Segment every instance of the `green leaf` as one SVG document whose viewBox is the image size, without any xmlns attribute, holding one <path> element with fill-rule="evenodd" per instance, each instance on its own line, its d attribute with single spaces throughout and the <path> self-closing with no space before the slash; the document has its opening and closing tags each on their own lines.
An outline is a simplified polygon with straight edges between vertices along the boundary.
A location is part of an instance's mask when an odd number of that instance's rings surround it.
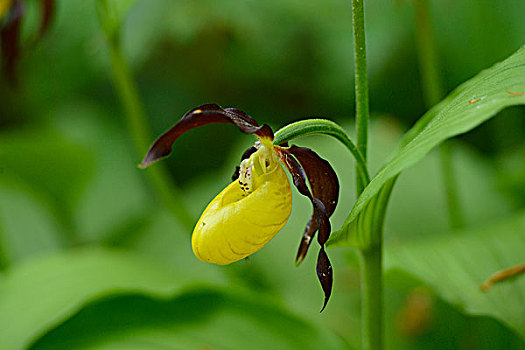
<svg viewBox="0 0 525 350">
<path fill-rule="evenodd" d="M 20 349 L 26 347 L 39 336 L 71 316 L 87 303 L 93 300 L 111 295 L 137 293 L 167 298 L 196 279 L 193 274 L 185 274 L 181 271 L 175 271 L 163 265 L 130 253 L 108 250 L 91 249 L 72 251 L 66 253 L 35 258 L 18 265 L 7 271 L 0 287 L 0 344 L 7 349 Z"/>
<path fill-rule="evenodd" d="M 391 199 L 388 210 L 389 216 L 385 223 L 384 232 L 384 241 L 387 248 L 390 241 L 407 241 L 418 238 L 424 233 L 425 237 L 440 235 L 451 228 L 447 212 L 446 195 L 443 190 L 443 179 L 441 173 L 442 160 L 439 150 L 433 150 L 424 159 L 403 173 L 402 177 L 396 183 L 396 190 Z M 502 194 L 497 182 L 499 175 L 494 168 L 494 163 L 460 142 L 452 142 L 448 145 L 453 148 L 451 160 L 461 207 L 466 227 L 476 227 L 485 222 L 489 223 L 511 215 L 516 211 L 515 207 L 511 205 L 507 197 Z"/>
<path fill-rule="evenodd" d="M 59 239 L 63 234 L 55 219 L 38 195 L 19 182 L 14 181 L 10 182 L 5 181 L 0 181 L 0 255 L 1 253 L 0 262 L 9 265 L 35 254 L 47 253 L 59 250 L 64 245 Z"/>
<path fill-rule="evenodd" d="M 525 212 L 515 217 L 491 226 L 469 231 L 436 236 L 398 245 L 391 245 L 386 252 L 385 264 L 387 268 L 399 268 L 416 276 L 430 285 L 440 297 L 470 314 L 477 315 L 486 315 L 496 318 L 525 338 L 525 314 L 523 310 L 525 291 L 525 274 L 496 284 L 486 292 L 481 291 L 480 285 L 495 272 L 523 262 L 525 247 Z"/>
<path fill-rule="evenodd" d="M 283 310 L 280 306 L 256 294 L 225 291 L 199 288 L 189 291 L 171 300 L 161 301 L 143 297 L 131 296 L 108 299 L 88 306 L 70 320 L 45 336 L 34 345 L 31 349 L 273 349 L 344 349 L 349 348 L 331 332 L 316 328 Z"/>
<path fill-rule="evenodd" d="M 456 89 L 446 98 L 425 114 L 404 136 L 398 149 L 387 163 L 372 180 L 358 199 L 344 224 L 339 231 L 333 233 L 328 243 L 330 247 L 347 246 L 354 246 L 365 249 L 374 244 L 380 239 L 387 203 L 396 180 L 400 172 L 422 159 L 428 152 L 445 140 L 456 135 L 467 132 L 493 116 L 503 108 L 514 105 L 525 104 L 525 95 L 517 93 L 525 92 L 525 47 L 521 49 L 504 61 L 482 72 Z"/>
<path fill-rule="evenodd" d="M 39 195 L 51 208 L 65 228 L 71 229 L 73 218 L 72 210 L 93 172 L 94 164 L 93 155 L 89 149 L 67 139 L 57 132 L 49 130 L 32 129 L 26 130 L 11 131 L 0 136 L 0 182 L 7 183 L 14 181 L 22 183 Z"/>
<path fill-rule="evenodd" d="M 148 195 L 147 188 L 142 178 L 144 175 L 137 168 L 138 159 L 131 145 L 127 142 L 128 138 L 126 132 L 119 126 L 111 122 L 113 116 L 95 105 L 76 100 L 57 110 L 55 116 L 56 124 L 60 132 L 74 139 L 81 145 L 91 150 L 95 165 L 91 179 L 87 184 L 86 188 L 73 209 L 76 222 L 76 232 L 81 242 L 93 242 L 108 239 L 108 235 L 149 212 L 154 207 Z M 76 115 L 74 119 L 69 118 L 72 114 Z"/>
</svg>

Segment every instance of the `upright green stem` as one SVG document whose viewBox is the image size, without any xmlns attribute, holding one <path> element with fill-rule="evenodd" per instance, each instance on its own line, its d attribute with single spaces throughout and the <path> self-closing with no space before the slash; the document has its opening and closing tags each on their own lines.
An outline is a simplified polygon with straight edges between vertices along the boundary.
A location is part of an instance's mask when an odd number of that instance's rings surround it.
<svg viewBox="0 0 525 350">
<path fill-rule="evenodd" d="M 138 98 L 138 92 L 126 61 L 123 57 L 121 48 L 118 43 L 114 43 L 110 49 L 111 65 L 114 84 L 120 100 L 124 108 L 129 130 L 132 135 L 135 147 L 139 155 L 143 155 L 147 152 L 148 146 L 147 142 L 150 138 L 149 128 L 143 108 Z"/>
<path fill-rule="evenodd" d="M 383 315 L 382 260 L 382 234 L 377 244 L 364 251 L 360 251 L 361 257 L 362 323 L 363 350 L 381 350 L 383 342 Z M 354 51 L 355 77 L 357 149 L 363 157 L 366 167 L 369 109 L 366 44 L 364 16 L 364 0 L 352 0 L 352 8 Z M 367 184 L 362 182 L 361 177 L 356 176 L 356 185 L 357 197 L 361 194 Z"/>
<path fill-rule="evenodd" d="M 353 32 L 354 46 L 354 58 L 356 109 L 356 130 L 357 136 L 356 141 L 358 150 L 362 155 L 366 163 L 367 155 L 367 145 L 369 110 L 367 67 L 366 44 L 364 17 L 364 0 L 352 0 L 352 7 Z M 366 185 L 359 179 L 356 181 L 357 195 L 361 193 Z"/>
<path fill-rule="evenodd" d="M 365 251 L 360 251 L 361 269 L 362 278 L 361 289 L 362 300 L 361 307 L 363 317 L 362 321 L 363 337 L 363 350 L 377 350 L 383 348 L 383 301 L 382 296 L 383 292 L 382 275 L 382 236 L 379 245 Z"/>
<path fill-rule="evenodd" d="M 421 76 L 424 101 L 428 108 L 440 101 L 444 94 L 442 84 L 438 67 L 439 67 L 436 50 L 435 43 L 428 11 L 428 0 L 413 0 L 415 9 L 416 35 L 419 68 Z"/>
<path fill-rule="evenodd" d="M 416 36 L 419 64 L 422 81 L 422 87 L 426 106 L 429 108 L 438 102 L 444 95 L 444 90 L 439 72 L 439 66 L 434 37 L 429 12 L 429 7 L 428 0 L 414 0 L 416 29 Z M 453 229 L 460 229 L 464 224 L 462 212 L 460 204 L 451 156 L 451 149 L 449 143 L 444 143 L 440 148 L 440 158 L 443 182 L 445 189 L 446 200 L 450 226 Z"/>
<path fill-rule="evenodd" d="M 118 18 L 111 12 L 111 8 L 105 0 L 99 0 L 98 14 L 103 29 L 106 35 L 111 57 L 111 66 L 115 88 L 125 111 L 125 115 L 129 129 L 139 157 L 143 157 L 147 153 L 149 143 L 152 138 L 146 115 L 140 99 L 137 87 L 126 61 L 123 56 L 120 41 Z M 193 220 L 191 215 L 185 206 L 181 196 L 170 180 L 166 170 L 160 164 L 147 170 L 149 179 L 158 196 L 167 207 L 186 229 L 190 229 L 193 225 Z"/>
</svg>

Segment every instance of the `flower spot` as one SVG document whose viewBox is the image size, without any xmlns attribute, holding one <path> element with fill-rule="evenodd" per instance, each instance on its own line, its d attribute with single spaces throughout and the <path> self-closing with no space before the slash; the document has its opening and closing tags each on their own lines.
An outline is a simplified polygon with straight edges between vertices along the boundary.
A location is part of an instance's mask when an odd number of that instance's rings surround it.
<svg viewBox="0 0 525 350">
<path fill-rule="evenodd" d="M 252 175 L 253 161 L 249 159 L 246 159 L 241 162 L 239 173 L 239 178 L 238 183 L 239 181 L 240 188 L 243 193 L 244 196 L 249 195 L 252 191 Z"/>
</svg>

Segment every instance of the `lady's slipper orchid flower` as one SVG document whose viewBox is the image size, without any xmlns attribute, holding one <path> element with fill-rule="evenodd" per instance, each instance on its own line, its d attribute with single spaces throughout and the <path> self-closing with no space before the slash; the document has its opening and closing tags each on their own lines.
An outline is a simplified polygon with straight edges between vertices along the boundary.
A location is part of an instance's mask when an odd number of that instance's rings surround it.
<svg viewBox="0 0 525 350">
<path fill-rule="evenodd" d="M 242 133 L 253 134 L 259 139 L 254 146 L 246 151 L 233 177 L 234 181 L 211 201 L 196 224 L 192 238 L 193 253 L 202 261 L 222 265 L 229 264 L 245 258 L 259 250 L 273 238 L 287 222 L 291 212 L 291 187 L 281 164 L 288 169 L 299 192 L 310 199 L 313 205 L 313 214 L 308 223 L 302 237 L 296 259 L 297 264 L 301 263 L 316 232 L 320 249 L 317 262 L 317 274 L 325 295 L 323 310 L 329 300 L 333 280 L 331 264 L 323 246 L 329 238 L 331 229 L 329 218 L 335 209 L 338 200 L 339 186 L 337 176 L 328 162 L 309 149 L 285 144 L 273 145 L 274 135 L 270 127 L 266 124 L 261 126 L 251 117 L 242 111 L 232 108 L 224 109 L 215 104 L 205 104 L 189 111 L 170 129 L 156 140 L 149 150 L 139 167 L 144 168 L 156 161 L 169 155 L 173 144 L 182 134 L 196 127 L 214 123 L 228 123 L 236 125 Z"/>
</svg>

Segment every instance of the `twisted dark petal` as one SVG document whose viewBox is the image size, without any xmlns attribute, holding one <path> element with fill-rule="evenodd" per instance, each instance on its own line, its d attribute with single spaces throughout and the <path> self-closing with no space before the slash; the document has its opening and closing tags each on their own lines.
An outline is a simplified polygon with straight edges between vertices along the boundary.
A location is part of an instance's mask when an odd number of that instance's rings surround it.
<svg viewBox="0 0 525 350">
<path fill-rule="evenodd" d="M 314 197 L 313 200 L 315 203 L 315 205 L 318 209 L 318 216 L 319 224 L 318 228 L 319 232 L 317 239 L 321 247 L 325 244 L 329 237 L 331 232 L 331 225 L 325 208 L 322 202 L 318 199 Z"/>
<path fill-rule="evenodd" d="M 293 145 L 289 148 L 289 152 L 295 156 L 303 168 L 311 187 L 313 196 L 321 200 L 325 207 L 328 216 L 331 216 L 335 209 L 338 201 L 339 189 L 339 182 L 336 174 L 329 162 L 322 158 L 312 150 L 308 148 Z"/>
<path fill-rule="evenodd" d="M 233 115 L 235 115 L 239 118 L 241 118 L 251 124 L 258 126 L 258 124 L 254 118 L 253 118 L 243 111 L 236 108 L 225 108 L 224 111 Z"/>
<path fill-rule="evenodd" d="M 321 247 L 318 257 L 316 270 L 318 278 L 320 282 L 325 295 L 324 303 L 322 308 L 320 312 L 322 312 L 325 308 L 331 295 L 331 293 L 333 282 L 333 278 L 332 267 L 329 259 L 323 247 Z"/>
<path fill-rule="evenodd" d="M 56 1 L 54 0 L 41 0 L 40 2 L 42 10 L 42 17 L 39 32 L 39 38 L 40 38 L 46 33 L 50 26 L 55 16 L 56 6 Z"/>
<path fill-rule="evenodd" d="M 313 215 L 308 222 L 301 240 L 298 251 L 296 257 L 296 265 L 300 265 L 304 259 L 308 251 L 311 242 L 319 226 L 318 220 L 317 216 Z"/>
<path fill-rule="evenodd" d="M 270 127 L 267 125 L 260 126 L 254 119 L 245 113 L 237 109 L 230 108 L 224 109 L 215 104 L 206 104 L 196 107 L 188 112 L 171 128 L 157 139 L 150 148 L 144 159 L 140 165 L 142 169 L 154 162 L 169 155 L 171 152 L 173 143 L 184 133 L 195 128 L 206 125 L 216 123 L 227 123 L 236 125 L 242 133 L 255 134 L 261 137 L 265 137 L 273 140 L 273 133 Z"/>
<path fill-rule="evenodd" d="M 10 12 L 6 15 L 7 19 L 5 26 L 0 31 L 1 50 L 2 60 L 4 65 L 3 69 L 7 79 L 12 85 L 16 85 L 16 68 L 20 55 L 20 35 L 22 18 L 25 10 L 22 1 L 15 1 L 12 6 Z"/>
<path fill-rule="evenodd" d="M 330 235 L 331 231 L 331 226 L 327 216 L 326 220 L 320 220 L 319 229 L 319 233 L 317 237 L 318 242 L 321 246 L 318 257 L 316 270 L 318 278 L 320 282 L 325 295 L 325 298 L 323 306 L 320 312 L 322 312 L 325 308 L 331 295 L 331 293 L 333 282 L 333 278 L 332 267 L 329 259 L 325 251 L 324 246 Z M 324 205 L 318 199 L 314 198 L 314 200 L 319 201 L 318 206 L 324 208 Z"/>
<path fill-rule="evenodd" d="M 288 169 L 292 177 L 295 186 L 301 194 L 309 198 L 312 202 L 314 211 L 312 217 L 308 222 L 300 244 L 298 253 L 296 257 L 296 264 L 299 265 L 304 260 L 309 246 L 313 237 L 319 228 L 320 210 L 318 206 L 319 201 L 316 202 L 306 183 L 306 175 L 303 169 L 294 156 L 284 149 L 276 148 L 281 156 L 285 165 Z"/>
<path fill-rule="evenodd" d="M 324 305 L 322 311 L 323 311 L 330 297 L 333 281 L 331 264 L 324 249 L 324 245 L 330 236 L 331 228 L 328 215 L 325 206 L 321 200 L 313 196 L 306 184 L 307 178 L 305 171 L 301 165 L 288 150 L 276 148 L 279 153 L 281 158 L 291 174 L 294 184 L 301 194 L 305 195 L 311 200 L 314 211 L 312 216 L 308 223 L 300 244 L 299 251 L 295 263 L 300 264 L 304 258 L 313 237 L 319 230 L 318 241 L 321 247 L 317 263 L 317 274 L 325 295 Z M 338 182 L 335 187 L 338 194 Z M 316 174 L 315 170 L 309 173 Z M 313 153 L 318 157 L 312 150 L 309 151 Z M 312 185 L 312 180 L 308 179 Z M 315 183 L 319 184 L 319 181 Z"/>
<path fill-rule="evenodd" d="M 299 147 L 293 145 L 287 150 L 297 158 L 305 172 L 312 190 L 313 197 L 321 201 L 328 217 L 333 213 L 338 202 L 339 188 L 339 184 L 336 173 L 328 162 L 322 158 L 309 148 Z M 301 241 L 299 247 L 295 263 L 300 264 L 304 259 L 314 236 L 320 224 L 316 215 L 313 215 L 306 227 Z M 331 230 L 330 229 L 321 231 L 322 245 L 327 241 Z"/>
</svg>

